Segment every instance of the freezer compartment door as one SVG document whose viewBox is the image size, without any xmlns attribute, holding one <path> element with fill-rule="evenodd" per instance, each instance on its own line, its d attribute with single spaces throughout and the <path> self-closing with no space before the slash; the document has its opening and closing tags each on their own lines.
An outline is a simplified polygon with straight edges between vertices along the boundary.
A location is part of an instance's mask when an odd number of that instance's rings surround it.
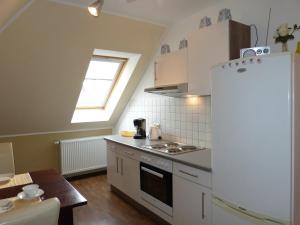
<svg viewBox="0 0 300 225">
<path fill-rule="evenodd" d="M 249 211 L 247 209 L 241 208 L 216 197 L 213 197 L 213 225 L 231 225 L 235 224 L 236 225 L 289 225 L 292 223 L 289 221 L 284 221 Z"/>
</svg>

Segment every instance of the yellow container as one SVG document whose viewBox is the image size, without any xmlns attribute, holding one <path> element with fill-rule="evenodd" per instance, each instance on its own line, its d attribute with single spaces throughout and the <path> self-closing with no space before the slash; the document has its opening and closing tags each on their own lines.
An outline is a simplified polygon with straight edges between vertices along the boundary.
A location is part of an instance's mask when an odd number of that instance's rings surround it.
<svg viewBox="0 0 300 225">
<path fill-rule="evenodd" d="M 300 54 L 300 42 L 298 42 L 297 46 L 296 53 Z"/>
<path fill-rule="evenodd" d="M 120 131 L 120 135 L 124 137 L 133 137 L 135 135 L 136 131 Z"/>
</svg>

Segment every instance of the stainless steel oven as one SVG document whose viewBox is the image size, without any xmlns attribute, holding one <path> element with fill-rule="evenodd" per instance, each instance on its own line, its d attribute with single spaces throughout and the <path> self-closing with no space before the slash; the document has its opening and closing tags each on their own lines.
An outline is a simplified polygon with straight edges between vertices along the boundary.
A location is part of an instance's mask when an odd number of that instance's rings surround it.
<svg viewBox="0 0 300 225">
<path fill-rule="evenodd" d="M 140 166 L 140 183 L 141 195 L 142 199 L 157 208 L 169 215 L 172 216 L 173 212 L 173 198 L 172 175 L 172 162 L 158 157 L 147 155 L 148 156 L 143 155 L 141 159 Z"/>
</svg>

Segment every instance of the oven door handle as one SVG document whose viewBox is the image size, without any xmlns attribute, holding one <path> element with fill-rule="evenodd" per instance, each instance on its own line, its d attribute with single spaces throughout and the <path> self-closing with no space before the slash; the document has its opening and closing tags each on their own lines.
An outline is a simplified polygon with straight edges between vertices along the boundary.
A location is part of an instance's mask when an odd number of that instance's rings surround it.
<svg viewBox="0 0 300 225">
<path fill-rule="evenodd" d="M 164 175 L 155 171 L 149 169 L 142 166 L 141 165 L 141 170 L 142 170 L 149 173 L 162 179 L 163 179 Z"/>
</svg>

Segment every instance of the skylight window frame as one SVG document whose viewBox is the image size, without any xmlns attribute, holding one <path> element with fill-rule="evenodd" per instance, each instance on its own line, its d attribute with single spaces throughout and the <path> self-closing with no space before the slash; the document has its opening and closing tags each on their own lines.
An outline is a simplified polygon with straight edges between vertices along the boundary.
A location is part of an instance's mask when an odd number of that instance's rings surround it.
<svg viewBox="0 0 300 225">
<path fill-rule="evenodd" d="M 115 87 L 121 76 L 122 72 L 126 66 L 127 62 L 128 62 L 128 58 L 116 57 L 112 56 L 98 55 L 93 54 L 91 59 L 90 61 L 94 60 L 92 59 L 97 59 L 97 60 L 101 59 L 102 62 L 115 62 L 119 63 L 119 66 L 114 79 L 111 86 L 107 96 L 104 102 L 105 102 L 103 106 L 100 107 L 96 106 L 82 106 L 78 107 L 76 106 L 75 110 L 105 110 L 107 103 L 109 100 L 112 94 Z M 84 81 L 87 80 L 106 80 L 104 79 L 94 79 L 88 78 L 88 79 L 85 77 Z"/>
</svg>

